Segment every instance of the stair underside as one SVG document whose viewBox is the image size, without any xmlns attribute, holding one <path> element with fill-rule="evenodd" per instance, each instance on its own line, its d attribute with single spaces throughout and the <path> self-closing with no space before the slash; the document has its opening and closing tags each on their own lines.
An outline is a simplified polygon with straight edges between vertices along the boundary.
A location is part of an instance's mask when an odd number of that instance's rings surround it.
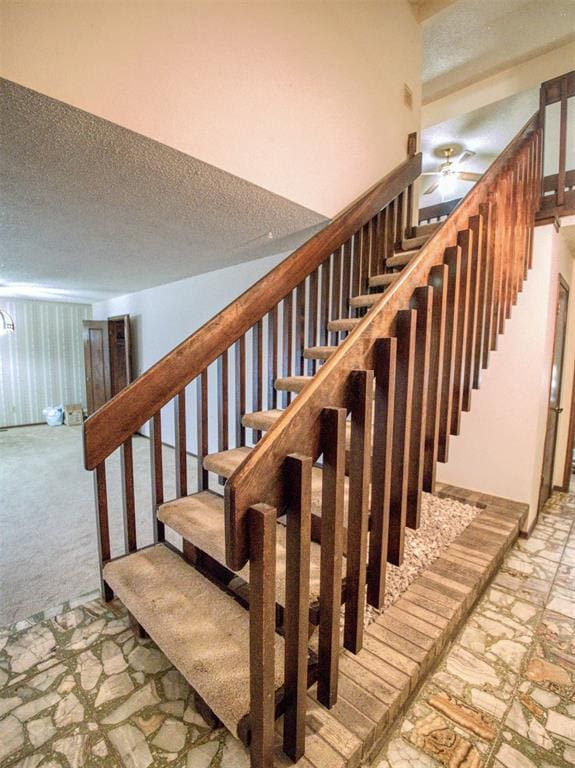
<svg viewBox="0 0 575 768">
<path fill-rule="evenodd" d="M 158 518 L 184 538 L 219 562 L 225 565 L 224 499 L 208 490 L 200 493 L 165 503 L 158 508 Z M 280 605 L 285 605 L 286 558 L 286 527 L 278 522 L 276 541 L 276 602 Z M 310 603 L 315 601 L 319 598 L 320 576 L 320 546 L 312 541 L 310 552 Z M 249 563 L 241 570 L 236 572 L 244 581 L 249 582 Z"/>
<path fill-rule="evenodd" d="M 238 725 L 249 712 L 250 693 L 249 682 L 249 613 L 232 598 L 210 582 L 164 545 L 160 544 L 108 563 L 104 568 L 104 578 L 129 611 L 234 736 L 238 734 Z M 277 690 L 283 683 L 284 644 L 283 638 L 275 636 L 275 682 Z"/>
</svg>

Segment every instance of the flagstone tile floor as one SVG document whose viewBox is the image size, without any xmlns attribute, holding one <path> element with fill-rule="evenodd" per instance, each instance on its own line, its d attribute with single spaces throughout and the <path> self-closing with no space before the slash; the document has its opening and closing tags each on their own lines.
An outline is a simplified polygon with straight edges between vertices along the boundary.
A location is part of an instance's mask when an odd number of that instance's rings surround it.
<svg viewBox="0 0 575 768">
<path fill-rule="evenodd" d="M 558 494 L 549 502 L 531 538 L 518 542 L 443 659 L 396 727 L 373 764 L 374 768 L 533 768 L 550 768 L 575 764 L 575 495 Z M 177 768 L 249 768 L 247 751 L 225 729 L 211 727 L 200 714 L 192 691 L 151 640 L 137 639 L 122 606 L 116 602 L 106 605 L 93 596 L 84 604 L 79 601 L 0 630 L 0 765 L 4 768 L 145 768 L 162 765 Z"/>
<path fill-rule="evenodd" d="M 391 730 L 385 745 L 372 763 L 372 768 L 559 768 L 575 765 L 575 494 L 555 494 L 546 506 L 530 538 L 519 540 L 438 666 L 422 687 L 404 715 Z"/>
</svg>

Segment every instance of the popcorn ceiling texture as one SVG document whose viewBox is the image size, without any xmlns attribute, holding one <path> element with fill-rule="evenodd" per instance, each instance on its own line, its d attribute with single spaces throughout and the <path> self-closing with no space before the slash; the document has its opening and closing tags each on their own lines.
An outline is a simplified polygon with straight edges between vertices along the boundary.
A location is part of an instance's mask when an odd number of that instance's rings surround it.
<svg viewBox="0 0 575 768">
<path fill-rule="evenodd" d="M 0 130 L 4 214 L 1 252 L 2 281 L 31 283 L 92 292 L 94 299 L 125 294 L 257 258 L 292 250 L 311 235 L 326 219 L 319 214 L 242 179 L 146 137 L 7 80 L 0 80 L 2 115 Z"/>
</svg>

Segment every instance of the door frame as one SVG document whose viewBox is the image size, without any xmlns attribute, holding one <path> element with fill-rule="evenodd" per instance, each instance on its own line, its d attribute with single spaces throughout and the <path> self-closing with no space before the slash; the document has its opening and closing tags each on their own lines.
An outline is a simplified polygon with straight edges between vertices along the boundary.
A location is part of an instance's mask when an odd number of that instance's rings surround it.
<svg viewBox="0 0 575 768">
<path fill-rule="evenodd" d="M 570 416 L 568 432 L 566 452 L 563 476 L 563 482 L 561 490 L 568 493 L 570 484 L 572 472 L 572 461 L 573 451 L 575 447 L 575 371 L 574 369 L 570 405 Z"/>
<path fill-rule="evenodd" d="M 121 314 L 123 315 L 109 316 L 107 319 L 110 336 L 110 323 L 122 321 L 124 325 L 125 335 L 125 362 L 127 386 L 133 381 L 132 350 L 130 314 Z M 114 384 L 113 377 L 111 374 L 111 379 L 112 397 L 117 394 L 114 390 Z"/>
<path fill-rule="evenodd" d="M 558 276 L 556 295 L 554 304 L 555 312 L 553 335 L 553 340 L 551 352 L 551 364 L 549 374 L 549 384 L 546 405 L 546 412 L 547 424 L 545 433 L 544 446 L 547 441 L 549 410 L 549 403 L 552 385 L 553 367 L 553 363 L 557 338 L 558 322 L 557 308 L 559 303 L 560 289 L 562 288 L 566 291 L 567 297 L 567 312 L 569 311 L 570 289 L 569 285 L 560 272 Z M 535 523 L 538 518 L 542 508 L 543 476 L 545 465 L 545 447 L 544 447 L 542 459 L 540 477 L 540 486 Z M 557 432 L 556 432 L 552 456 L 550 486 L 552 493 L 554 488 L 553 481 L 554 472 L 555 468 L 557 443 Z M 565 356 L 565 344 L 563 347 L 561 361 L 561 385 L 559 402 L 561 402 L 561 394 L 563 383 L 563 368 Z"/>
</svg>

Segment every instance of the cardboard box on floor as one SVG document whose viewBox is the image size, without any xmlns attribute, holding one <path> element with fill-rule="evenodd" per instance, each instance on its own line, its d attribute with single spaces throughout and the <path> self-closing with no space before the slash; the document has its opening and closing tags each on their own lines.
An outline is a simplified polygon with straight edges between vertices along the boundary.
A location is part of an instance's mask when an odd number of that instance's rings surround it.
<svg viewBox="0 0 575 768">
<path fill-rule="evenodd" d="M 77 426 L 83 424 L 83 410 L 81 404 L 70 404 L 64 406 L 64 421 L 65 425 L 70 426 Z"/>
</svg>

